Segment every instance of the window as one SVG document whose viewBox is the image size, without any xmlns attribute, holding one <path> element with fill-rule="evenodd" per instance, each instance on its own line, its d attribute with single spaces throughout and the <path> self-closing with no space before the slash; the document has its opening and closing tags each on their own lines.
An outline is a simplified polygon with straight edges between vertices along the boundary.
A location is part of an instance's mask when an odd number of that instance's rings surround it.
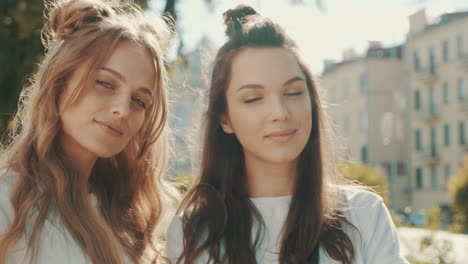
<svg viewBox="0 0 468 264">
<path fill-rule="evenodd" d="M 465 125 L 463 121 L 462 120 L 459 124 L 459 142 L 461 145 L 465 145 L 466 141 L 465 136 Z"/>
<path fill-rule="evenodd" d="M 429 110 L 431 115 L 435 115 L 437 111 L 436 106 L 436 88 L 435 86 L 431 86 L 430 88 L 429 95 L 429 102 L 430 102 L 429 106 Z"/>
<path fill-rule="evenodd" d="M 345 80 L 343 83 L 343 90 L 344 98 L 349 98 L 351 94 L 350 88 L 349 81 Z"/>
<path fill-rule="evenodd" d="M 435 48 L 431 47 L 429 49 L 429 73 L 431 74 L 435 74 L 436 72 L 435 55 L 434 49 Z"/>
<path fill-rule="evenodd" d="M 368 147 L 369 146 L 365 145 L 361 147 L 361 159 L 363 163 L 367 163 L 369 162 L 368 157 Z"/>
<path fill-rule="evenodd" d="M 443 84 L 443 100 L 444 104 L 449 104 L 450 102 L 450 96 L 449 87 L 449 83 L 445 81 Z"/>
<path fill-rule="evenodd" d="M 444 143 L 445 147 L 449 147 L 450 145 L 450 128 L 448 124 L 445 124 L 444 127 Z"/>
<path fill-rule="evenodd" d="M 423 187 L 423 173 L 422 168 L 416 168 L 415 175 L 416 173 L 416 189 L 422 189 Z"/>
<path fill-rule="evenodd" d="M 344 119 L 344 132 L 346 136 L 349 136 L 350 134 L 350 129 L 351 131 L 350 124 L 350 120 L 349 116 L 345 116 Z"/>
<path fill-rule="evenodd" d="M 422 148 L 422 140 L 421 129 L 420 131 L 419 129 L 415 131 L 415 146 L 417 151 L 420 151 Z"/>
<path fill-rule="evenodd" d="M 362 73 L 359 78 L 360 88 L 361 95 L 362 94 L 366 94 L 368 90 L 367 84 L 368 80 L 367 79 L 367 75 L 364 73 Z"/>
<path fill-rule="evenodd" d="M 415 71 L 419 71 L 421 67 L 420 64 L 419 52 L 416 49 L 413 53 L 413 66 Z"/>
<path fill-rule="evenodd" d="M 449 44 L 448 40 L 444 40 L 446 41 L 443 41 L 442 48 L 443 58 L 443 62 L 446 63 L 449 61 Z"/>
<path fill-rule="evenodd" d="M 419 111 L 421 108 L 421 95 L 419 90 L 416 90 L 414 93 L 414 106 L 416 111 Z"/>
<path fill-rule="evenodd" d="M 446 181 L 450 178 L 451 174 L 452 174 L 451 167 L 449 164 L 446 164 L 444 167 L 444 177 Z"/>
<path fill-rule="evenodd" d="M 431 167 L 431 186 L 433 190 L 437 189 L 438 187 L 438 178 L 437 167 Z"/>
<path fill-rule="evenodd" d="M 464 80 L 462 77 L 457 80 L 457 92 L 458 98 L 460 101 L 464 100 L 465 96 L 464 85 Z"/>
<path fill-rule="evenodd" d="M 437 157 L 438 155 L 437 150 L 436 137 L 436 128 L 434 127 L 432 127 L 430 131 L 431 141 L 431 148 L 430 146 L 431 153 L 431 157 Z"/>
<path fill-rule="evenodd" d="M 457 39 L 457 54 L 459 58 L 463 57 L 464 55 L 463 44 L 463 40 L 462 36 L 458 36 Z"/>
<path fill-rule="evenodd" d="M 331 97 L 331 101 L 334 103 L 336 103 L 338 98 L 337 95 L 338 91 L 338 87 L 336 86 L 332 88 L 331 93 L 332 93 Z"/>
<path fill-rule="evenodd" d="M 362 111 L 360 114 L 361 131 L 364 132 L 368 132 L 368 115 L 367 111 Z"/>
</svg>

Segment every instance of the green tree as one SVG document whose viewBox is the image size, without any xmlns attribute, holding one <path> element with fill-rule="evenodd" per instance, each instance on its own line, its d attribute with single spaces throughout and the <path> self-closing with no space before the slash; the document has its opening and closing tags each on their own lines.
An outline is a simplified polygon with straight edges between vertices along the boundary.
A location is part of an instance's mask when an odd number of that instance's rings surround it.
<svg viewBox="0 0 468 264">
<path fill-rule="evenodd" d="M 377 168 L 372 167 L 362 164 L 343 164 L 338 167 L 338 172 L 343 175 L 347 179 L 352 181 L 356 181 L 359 183 L 369 187 L 383 198 L 384 202 L 387 206 L 390 204 L 388 186 L 387 177 Z"/>
<path fill-rule="evenodd" d="M 465 155 L 464 162 L 461 167 L 457 174 L 451 177 L 448 183 L 448 190 L 452 198 L 453 202 L 453 207 L 455 211 L 455 217 L 454 215 L 455 224 L 461 225 L 461 229 L 468 230 L 468 155 Z"/>
</svg>

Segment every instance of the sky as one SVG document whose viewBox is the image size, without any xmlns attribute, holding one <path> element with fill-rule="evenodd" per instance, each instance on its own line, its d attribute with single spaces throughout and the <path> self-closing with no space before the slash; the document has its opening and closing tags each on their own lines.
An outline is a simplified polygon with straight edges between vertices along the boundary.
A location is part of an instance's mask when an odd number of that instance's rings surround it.
<svg viewBox="0 0 468 264">
<path fill-rule="evenodd" d="M 409 26 L 408 16 L 424 8 L 430 21 L 447 12 L 464 11 L 468 10 L 468 0 L 322 0 L 323 6 L 321 11 L 314 0 L 305 0 L 301 1 L 293 0 L 212 0 L 213 4 L 210 8 L 204 0 L 177 0 L 177 8 L 179 17 L 178 26 L 179 35 L 184 41 L 184 51 L 188 52 L 194 50 L 202 37 L 206 36 L 214 42 L 217 47 L 221 46 L 225 41 L 224 28 L 222 13 L 228 9 L 243 3 L 251 5 L 260 13 L 270 18 L 284 27 L 286 31 L 296 42 L 305 61 L 314 73 L 321 73 L 324 59 L 340 61 L 345 50 L 353 49 L 359 54 L 364 53 L 368 46 L 368 41 L 380 41 L 383 46 L 391 46 L 400 44 L 404 42 Z M 157 12 L 161 12 L 165 1 L 153 0 L 150 4 L 150 8 Z M 175 54 L 175 44 L 171 54 Z M 296 5 L 292 2 L 302 2 Z"/>
</svg>

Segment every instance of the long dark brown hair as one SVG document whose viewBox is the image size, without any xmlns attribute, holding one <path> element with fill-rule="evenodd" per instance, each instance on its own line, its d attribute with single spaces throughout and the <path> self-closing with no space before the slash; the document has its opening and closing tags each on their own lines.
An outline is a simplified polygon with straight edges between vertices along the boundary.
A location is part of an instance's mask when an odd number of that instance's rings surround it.
<svg viewBox="0 0 468 264">
<path fill-rule="evenodd" d="M 283 227 L 279 263 L 318 263 L 319 246 L 323 247 L 332 258 L 346 264 L 353 263 L 354 249 L 351 241 L 343 229 L 344 225 L 352 226 L 345 218 L 338 205 L 338 193 L 336 188 L 332 188 L 332 177 L 335 173 L 332 155 L 329 126 L 312 75 L 299 57 L 294 41 L 288 37 L 279 25 L 260 15 L 252 7 L 241 5 L 224 13 L 224 19 L 227 26 L 226 34 L 230 38 L 220 49 L 216 55 L 208 97 L 208 108 L 205 121 L 204 140 L 200 176 L 178 209 L 183 215 L 184 250 L 177 263 L 193 263 L 202 253 L 207 252 L 214 263 L 256 263 L 255 252 L 260 243 L 264 226 L 263 220 L 247 194 L 243 150 L 236 136 L 223 132 L 220 123 L 221 117 L 227 113 L 226 90 L 230 80 L 232 59 L 241 51 L 247 48 L 283 48 L 294 54 L 301 69 L 304 73 L 311 100 L 312 110 L 312 130 L 308 141 L 299 158 L 297 179 L 287 218 Z M 255 222 L 261 223 L 261 227 L 256 234 L 252 234 L 252 227 Z"/>
</svg>

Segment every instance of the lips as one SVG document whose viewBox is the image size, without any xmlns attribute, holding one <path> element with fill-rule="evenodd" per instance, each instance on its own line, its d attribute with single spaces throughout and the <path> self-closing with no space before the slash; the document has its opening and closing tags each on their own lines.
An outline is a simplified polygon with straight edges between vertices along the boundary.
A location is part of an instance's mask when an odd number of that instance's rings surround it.
<svg viewBox="0 0 468 264">
<path fill-rule="evenodd" d="M 104 131 L 105 132 L 111 136 L 116 137 L 120 137 L 123 135 L 123 131 L 122 130 L 119 126 L 108 122 L 95 120 L 95 121 Z"/>
<path fill-rule="evenodd" d="M 279 142 L 285 142 L 289 141 L 292 137 L 294 137 L 297 131 L 296 129 L 285 129 L 287 130 L 282 130 L 271 133 L 266 135 L 265 138 L 273 140 Z"/>
</svg>

